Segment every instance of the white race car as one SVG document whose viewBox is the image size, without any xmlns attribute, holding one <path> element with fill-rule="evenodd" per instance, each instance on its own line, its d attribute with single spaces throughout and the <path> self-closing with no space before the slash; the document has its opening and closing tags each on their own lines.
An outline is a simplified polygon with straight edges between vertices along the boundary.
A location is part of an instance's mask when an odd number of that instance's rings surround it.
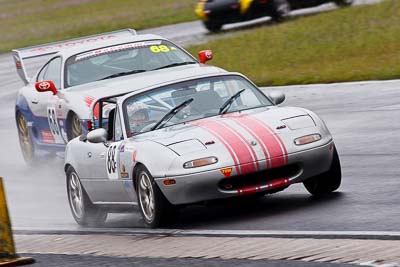
<svg viewBox="0 0 400 267">
<path fill-rule="evenodd" d="M 312 195 L 324 195 L 338 189 L 341 183 L 341 171 L 340 162 L 332 136 L 325 124 L 314 112 L 301 108 L 276 106 L 284 101 L 284 94 L 276 92 L 265 95 L 249 80 L 241 74 L 228 72 L 212 66 L 195 67 L 183 66 L 172 69 L 165 69 L 152 73 L 140 73 L 130 80 L 121 81 L 120 86 L 132 85 L 132 92 L 124 95 L 105 95 L 91 103 L 93 108 L 98 104 L 101 110 L 108 109 L 107 116 L 103 116 L 104 112 L 99 112 L 100 117 L 93 119 L 97 128 L 69 142 L 65 154 L 65 169 L 69 202 L 73 216 L 79 225 L 88 225 L 105 222 L 108 212 L 130 211 L 137 204 L 147 227 L 157 227 L 169 222 L 183 206 L 210 200 L 248 195 L 259 195 L 275 193 L 284 189 L 295 183 L 303 183 Z"/>
<path fill-rule="evenodd" d="M 137 35 L 132 28 L 118 31 L 20 49 L 12 50 L 18 74 L 26 85 L 18 93 L 16 103 L 15 114 L 22 152 L 27 163 L 32 163 L 39 157 L 49 153 L 63 152 L 68 141 L 86 132 L 92 128 L 89 108 L 93 101 L 103 95 L 116 94 L 123 94 L 131 91 L 135 81 L 120 83 L 124 80 L 130 80 L 139 72 L 149 72 L 149 80 L 151 75 L 157 75 L 156 70 L 166 68 L 171 68 L 183 65 L 192 65 L 187 67 L 200 67 L 199 62 L 181 47 L 159 36 L 153 35 Z M 37 61 L 43 58 L 47 60 L 30 79 L 27 75 L 29 60 Z M 208 51 L 200 53 L 203 59 L 211 56 Z"/>
</svg>

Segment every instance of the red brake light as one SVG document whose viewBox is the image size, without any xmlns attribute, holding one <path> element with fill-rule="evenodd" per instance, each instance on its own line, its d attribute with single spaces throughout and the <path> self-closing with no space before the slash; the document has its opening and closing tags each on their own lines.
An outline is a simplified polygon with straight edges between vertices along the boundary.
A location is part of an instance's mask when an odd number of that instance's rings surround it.
<svg viewBox="0 0 400 267">
<path fill-rule="evenodd" d="M 89 121 L 86 122 L 86 126 L 88 131 L 92 131 L 93 129 L 93 122 L 89 120 Z"/>
</svg>

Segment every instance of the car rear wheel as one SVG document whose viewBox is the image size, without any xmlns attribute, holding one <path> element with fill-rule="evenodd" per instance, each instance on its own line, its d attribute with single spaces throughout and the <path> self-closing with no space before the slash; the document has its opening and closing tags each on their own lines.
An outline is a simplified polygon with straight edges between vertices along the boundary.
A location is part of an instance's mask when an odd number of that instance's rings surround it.
<svg viewBox="0 0 400 267">
<path fill-rule="evenodd" d="M 140 166 L 137 171 L 136 180 L 136 190 L 138 199 L 138 203 L 139 209 L 147 227 L 154 228 L 170 222 L 177 217 L 177 209 L 167 200 L 158 187 L 153 178 L 149 172 L 144 166 Z"/>
<path fill-rule="evenodd" d="M 75 220 L 79 225 L 86 226 L 93 226 L 102 225 L 105 221 L 107 217 L 107 212 L 101 209 L 97 206 L 92 203 L 80 182 L 80 180 L 75 170 L 71 166 L 67 171 L 67 188 L 68 198 L 72 214 Z"/>
<path fill-rule="evenodd" d="M 338 6 L 342 7 L 349 6 L 353 4 L 354 0 L 336 0 L 334 1 Z"/>
<path fill-rule="evenodd" d="M 271 8 L 271 18 L 273 21 L 280 22 L 284 20 L 289 16 L 291 8 L 289 2 L 286 0 L 273 0 L 270 2 Z"/>
<path fill-rule="evenodd" d="M 220 31 L 223 25 L 222 23 L 213 21 L 206 21 L 205 20 L 204 25 L 206 28 L 208 30 L 215 33 Z"/>
<path fill-rule="evenodd" d="M 32 164 L 35 160 L 35 153 L 27 121 L 26 119 L 22 114 L 18 113 L 17 116 L 17 125 L 20 145 L 23 157 L 25 161 L 28 165 Z"/>
<path fill-rule="evenodd" d="M 271 14 L 270 14 L 273 21 L 280 22 L 286 19 L 289 15 L 291 10 L 290 3 L 286 0 L 274 0 L 270 2 L 271 4 Z"/>
<path fill-rule="evenodd" d="M 333 153 L 333 157 L 330 169 L 326 172 L 311 178 L 310 178 L 303 182 L 305 187 L 311 194 L 315 196 L 319 196 L 327 194 L 332 192 L 336 190 L 340 187 L 341 181 L 341 169 L 340 160 L 336 148 Z"/>
<path fill-rule="evenodd" d="M 71 140 L 83 134 L 82 124 L 78 116 L 74 113 L 70 116 L 69 115 L 67 132 L 68 136 L 68 140 Z"/>
</svg>

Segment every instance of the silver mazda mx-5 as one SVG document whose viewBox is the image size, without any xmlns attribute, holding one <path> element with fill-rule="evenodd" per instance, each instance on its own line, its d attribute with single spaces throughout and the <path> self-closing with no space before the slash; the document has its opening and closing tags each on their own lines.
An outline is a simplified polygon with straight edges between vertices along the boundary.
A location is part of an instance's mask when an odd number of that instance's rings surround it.
<svg viewBox="0 0 400 267">
<path fill-rule="evenodd" d="M 184 205 L 210 200 L 248 195 L 260 195 L 279 192 L 295 183 L 304 183 L 306 189 L 313 195 L 324 195 L 339 188 L 341 181 L 341 168 L 337 152 L 331 134 L 322 120 L 312 112 L 301 108 L 276 106 L 284 101 L 284 94 L 277 92 L 264 93 L 243 75 L 224 71 L 220 68 L 204 65 L 187 65 L 136 74 L 132 79 L 118 79 L 119 86 L 132 88 L 130 93 L 117 95 L 109 94 L 95 100 L 91 105 L 94 130 L 70 141 L 66 147 L 65 166 L 69 201 L 74 218 L 81 225 L 103 222 L 111 210 L 128 210 L 137 204 L 147 227 L 158 227 L 175 216 L 178 208 Z"/>
</svg>

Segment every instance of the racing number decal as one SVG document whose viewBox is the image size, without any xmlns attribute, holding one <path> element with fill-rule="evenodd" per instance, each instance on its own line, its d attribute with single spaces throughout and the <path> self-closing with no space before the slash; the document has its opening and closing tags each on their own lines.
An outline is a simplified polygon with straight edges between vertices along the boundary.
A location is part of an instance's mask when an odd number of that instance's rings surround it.
<svg viewBox="0 0 400 267">
<path fill-rule="evenodd" d="M 54 138 L 56 144 L 57 143 L 65 143 L 61 134 L 61 130 L 59 126 L 56 114 L 55 108 L 53 107 L 48 107 L 47 110 L 48 123 L 49 123 L 50 130 Z"/>
<path fill-rule="evenodd" d="M 114 180 L 119 178 L 118 172 L 119 172 L 118 164 L 119 154 L 119 147 L 121 143 L 120 142 L 112 144 L 108 147 L 106 157 L 106 168 L 107 174 L 109 179 Z"/>
<path fill-rule="evenodd" d="M 115 156 L 116 146 L 111 146 L 109 150 L 108 149 L 107 162 L 107 170 L 109 174 L 114 173 L 116 172 L 117 164 L 116 159 L 115 161 Z"/>
<path fill-rule="evenodd" d="M 152 45 L 154 46 L 150 46 L 150 50 L 154 53 L 159 53 L 161 52 L 166 53 L 171 51 L 172 50 L 176 50 L 176 48 L 174 47 L 169 47 L 165 45 Z"/>
<path fill-rule="evenodd" d="M 50 129 L 53 135 L 60 135 L 60 130 L 58 125 L 57 120 L 54 109 L 50 108 L 48 110 L 48 118 Z"/>
</svg>

